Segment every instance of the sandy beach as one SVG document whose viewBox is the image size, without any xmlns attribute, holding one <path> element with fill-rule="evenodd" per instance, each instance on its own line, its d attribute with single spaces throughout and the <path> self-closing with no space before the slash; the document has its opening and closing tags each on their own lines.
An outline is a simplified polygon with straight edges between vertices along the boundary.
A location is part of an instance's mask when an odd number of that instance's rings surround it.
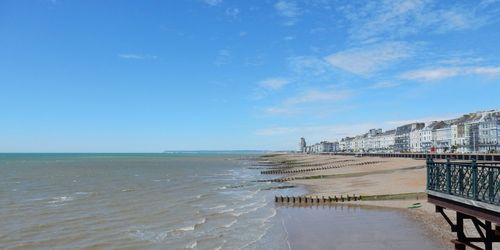
<svg viewBox="0 0 500 250">
<path fill-rule="evenodd" d="M 385 209 L 393 209 L 403 212 L 422 228 L 429 237 L 438 240 L 443 243 L 443 247 L 452 249 L 453 245 L 449 241 L 455 238 L 447 223 L 441 215 L 435 212 L 435 206 L 427 202 L 425 191 L 426 177 L 425 161 L 403 158 L 358 157 L 352 156 L 326 155 L 279 154 L 262 158 L 277 165 L 273 167 L 274 170 L 284 172 L 281 177 L 291 179 L 286 183 L 305 186 L 309 196 L 319 196 L 360 195 L 364 198 L 360 201 L 351 201 L 347 203 L 364 207 L 375 207 Z M 475 231 L 474 225 L 466 223 L 466 232 L 470 235 L 474 235 Z M 417 202 L 421 203 L 422 207 L 409 209 L 408 206 Z M 446 211 L 453 222 L 456 215 L 451 211 Z"/>
</svg>

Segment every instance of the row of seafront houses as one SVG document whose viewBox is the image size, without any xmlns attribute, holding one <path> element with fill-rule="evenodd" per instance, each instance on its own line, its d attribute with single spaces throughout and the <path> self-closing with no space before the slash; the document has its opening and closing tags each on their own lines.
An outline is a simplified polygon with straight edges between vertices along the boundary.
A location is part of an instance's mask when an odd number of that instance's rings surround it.
<svg viewBox="0 0 500 250">
<path fill-rule="evenodd" d="M 467 114 L 459 118 L 450 120 L 427 122 L 428 123 L 417 122 L 400 126 L 392 130 L 382 131 L 382 129 L 370 129 L 368 133 L 351 137 L 344 137 L 338 141 L 332 142 L 324 141 L 308 146 L 304 138 L 301 138 L 300 145 L 300 152 L 307 153 L 338 152 L 399 153 L 405 153 L 409 152 L 422 153 L 445 153 L 452 152 L 456 153 L 491 152 L 500 152 L 500 110 L 494 110 Z"/>
</svg>

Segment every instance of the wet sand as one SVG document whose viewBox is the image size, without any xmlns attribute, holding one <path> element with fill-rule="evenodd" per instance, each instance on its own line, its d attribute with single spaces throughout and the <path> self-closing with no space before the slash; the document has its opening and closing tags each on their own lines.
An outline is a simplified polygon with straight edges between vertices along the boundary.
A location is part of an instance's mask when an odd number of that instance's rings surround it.
<svg viewBox="0 0 500 250">
<path fill-rule="evenodd" d="M 338 206 L 302 207 L 280 207 L 279 211 L 283 219 L 291 249 L 448 249 L 442 242 L 426 235 L 425 229 L 415 223 L 403 212 L 399 210 L 354 206 L 340 205 Z"/>
</svg>

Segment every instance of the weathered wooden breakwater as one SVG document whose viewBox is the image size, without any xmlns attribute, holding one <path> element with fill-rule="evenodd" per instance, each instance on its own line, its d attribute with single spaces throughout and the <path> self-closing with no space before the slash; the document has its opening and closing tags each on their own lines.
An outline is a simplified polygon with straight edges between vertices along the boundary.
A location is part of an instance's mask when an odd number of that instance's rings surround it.
<svg viewBox="0 0 500 250">
<path fill-rule="evenodd" d="M 261 174 L 277 174 L 298 173 L 314 171 L 339 168 L 349 166 L 368 165 L 380 163 L 385 161 L 367 161 L 365 162 L 352 163 L 338 164 L 332 165 L 314 168 L 309 168 L 290 170 L 279 169 L 277 170 L 271 170 L 261 171 Z"/>
<path fill-rule="evenodd" d="M 325 162 L 310 162 L 290 163 L 283 163 L 276 165 L 270 168 L 280 169 L 283 168 L 308 167 L 312 167 L 338 163 L 356 161 L 353 159 L 344 159 L 340 160 L 337 160 Z"/>
<path fill-rule="evenodd" d="M 314 197 L 306 196 L 275 196 L 275 202 L 277 203 L 300 204 L 320 204 L 320 203 L 324 204 L 342 202 L 353 201 L 357 201 L 362 199 L 361 195 L 355 196 L 357 195 L 353 195 L 351 196 L 347 195 L 345 196 L 342 195 L 338 196 L 323 196 L 319 197 L 319 196 Z"/>
</svg>

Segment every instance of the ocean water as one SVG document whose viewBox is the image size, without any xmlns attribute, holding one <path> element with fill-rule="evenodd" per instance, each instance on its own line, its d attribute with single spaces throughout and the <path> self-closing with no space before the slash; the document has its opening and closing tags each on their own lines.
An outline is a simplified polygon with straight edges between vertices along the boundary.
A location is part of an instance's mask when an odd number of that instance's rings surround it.
<svg viewBox="0 0 500 250">
<path fill-rule="evenodd" d="M 275 245 L 264 243 L 266 233 L 271 230 L 276 213 L 272 198 L 273 192 L 265 189 L 277 184 L 255 183 L 259 170 L 249 169 L 251 161 L 241 159 L 250 155 L 224 154 L 149 154 L 123 155 L 101 154 L 46 154 L 34 155 L 28 154 L 0 155 L 0 249 L 35 249 L 122 249 L 126 248 L 133 249 L 221 249 L 262 248 L 262 243 L 278 249 L 287 246 L 282 243 Z M 280 237 L 280 233 L 272 233 L 276 237 Z"/>
<path fill-rule="evenodd" d="M 287 184 L 254 182 L 262 177 L 258 169 L 250 169 L 254 163 L 248 154 L 171 154 L 0 154 L 0 249 L 291 249 L 299 249 L 303 246 L 299 238 L 313 242 L 319 240 L 317 235 L 323 235 L 326 241 L 331 233 L 347 230 L 346 236 L 358 234 L 360 230 L 377 230 L 378 222 L 373 222 L 370 228 L 353 226 L 343 229 L 333 223 L 318 227 L 307 223 L 312 218 L 320 222 L 343 215 L 331 210 L 324 210 L 316 216 L 289 208 L 274 205 L 274 194 L 297 194 L 305 191 L 299 188 L 285 189 L 272 189 L 278 186 Z M 398 215 L 389 213 L 386 217 L 396 216 L 402 227 L 400 232 L 417 235 L 422 233 L 403 225 L 412 223 Z M 372 246 L 391 240 L 390 235 L 384 240 L 383 235 L 370 242 Z M 406 243 L 410 244 L 421 241 L 422 237 L 409 238 Z M 364 214 L 362 209 L 357 209 L 353 220 Z M 368 216 L 377 215 L 376 210 Z M 319 249 L 324 245 L 314 244 Z"/>
</svg>

